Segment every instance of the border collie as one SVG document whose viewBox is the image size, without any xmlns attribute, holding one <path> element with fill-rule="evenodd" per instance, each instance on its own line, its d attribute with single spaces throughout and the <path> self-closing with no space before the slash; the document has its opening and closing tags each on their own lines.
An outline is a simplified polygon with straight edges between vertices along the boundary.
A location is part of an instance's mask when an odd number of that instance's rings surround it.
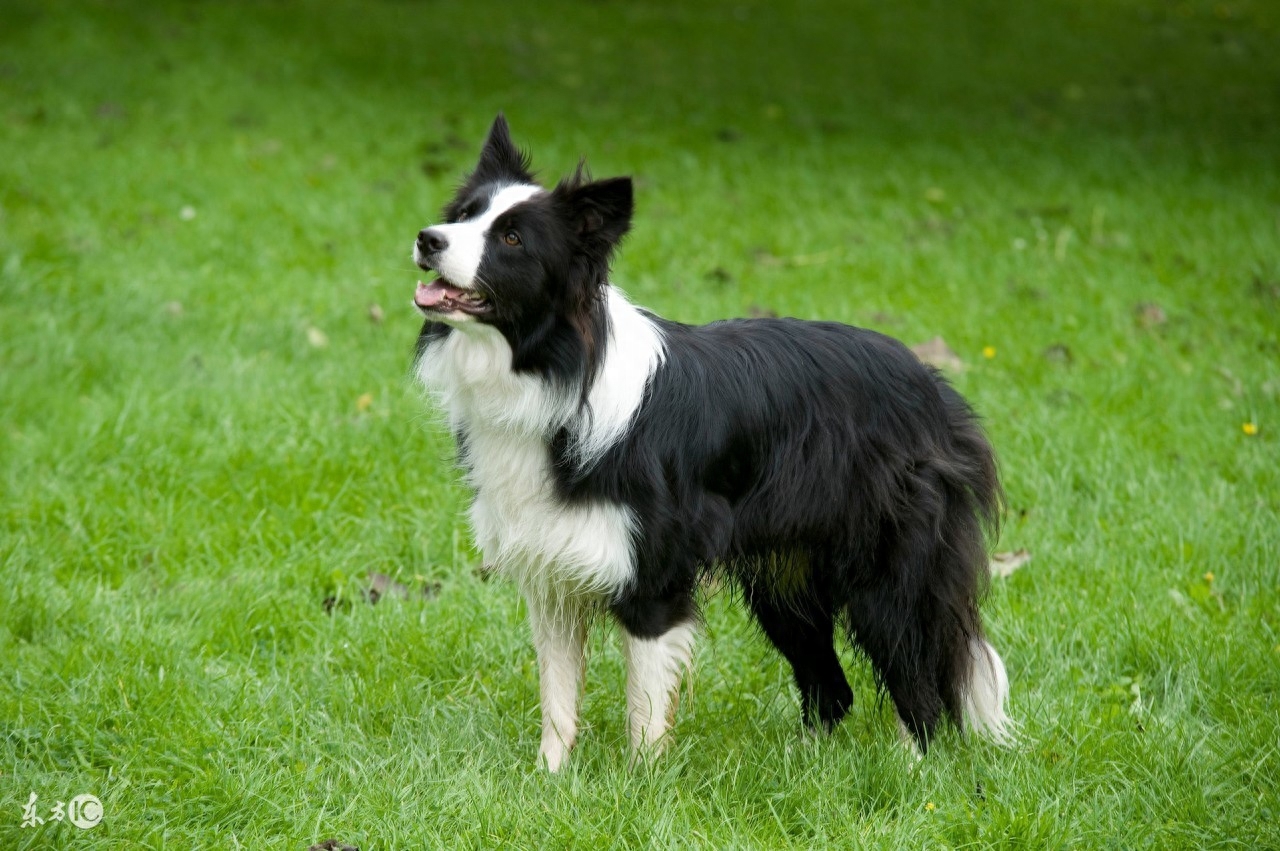
<svg viewBox="0 0 1280 851">
<path fill-rule="evenodd" d="M 829 731 L 850 709 L 852 694 L 833 643 L 838 627 L 869 660 L 878 684 L 892 699 L 904 738 L 924 752 L 942 715 L 1004 744 L 1013 737 L 1004 664 L 984 636 L 977 603 L 988 573 L 985 536 L 997 528 L 1002 497 L 995 460 L 972 409 L 953 388 L 898 341 L 872 331 L 830 322 L 760 318 L 690 327 L 635 307 L 609 280 L 611 256 L 631 224 L 634 191 L 628 177 L 593 182 L 582 167 L 550 189 L 538 184 L 501 115 L 493 123 L 476 167 L 443 212 L 444 222 L 418 232 L 412 257 L 437 278 L 417 285 L 414 302 L 427 319 L 418 340 L 416 374 L 447 414 L 467 482 L 474 493 L 469 519 L 486 564 L 515 580 L 526 600 L 539 667 L 542 725 L 539 762 L 557 772 L 575 742 L 589 621 L 607 611 L 622 627 L 627 675 L 627 714 L 633 755 L 661 748 L 697 632 L 699 579 L 710 572 L 731 580 L 762 631 L 792 666 L 806 726 Z"/>
</svg>

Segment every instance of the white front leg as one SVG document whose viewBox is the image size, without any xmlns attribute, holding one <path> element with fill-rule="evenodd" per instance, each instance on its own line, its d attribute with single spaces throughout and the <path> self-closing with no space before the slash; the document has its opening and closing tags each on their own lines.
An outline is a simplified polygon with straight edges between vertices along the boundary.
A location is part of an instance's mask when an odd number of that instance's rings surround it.
<svg viewBox="0 0 1280 851">
<path fill-rule="evenodd" d="M 624 650 L 628 673 L 627 689 L 630 742 L 637 755 L 661 749 L 664 737 L 673 721 L 677 692 L 683 672 L 689 665 L 696 633 L 692 624 L 682 624 L 653 639 L 636 638 L 624 632 Z"/>
<path fill-rule="evenodd" d="M 578 721 L 578 705 L 585 664 L 585 645 L 587 634 L 587 612 L 577 601 L 562 599 L 548 599 L 537 591 L 526 594 L 532 631 L 538 659 L 541 701 L 541 719 L 542 731 L 539 760 L 550 772 L 560 771 L 575 741 Z"/>
</svg>

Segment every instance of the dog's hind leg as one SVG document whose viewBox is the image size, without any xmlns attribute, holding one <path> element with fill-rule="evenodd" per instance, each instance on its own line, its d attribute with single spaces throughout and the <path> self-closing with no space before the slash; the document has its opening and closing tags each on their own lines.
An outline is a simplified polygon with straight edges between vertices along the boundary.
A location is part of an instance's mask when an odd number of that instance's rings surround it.
<svg viewBox="0 0 1280 851">
<path fill-rule="evenodd" d="M 804 723 L 811 729 L 830 732 L 849 710 L 853 696 L 833 644 L 833 618 L 829 609 L 821 603 L 814 589 L 805 589 L 782 601 L 775 600 L 770 591 L 749 585 L 744 590 L 745 600 L 765 634 L 791 665 L 800 695 Z"/>
<path fill-rule="evenodd" d="M 561 769 L 576 739 L 578 720 L 578 706 L 584 672 L 588 614 L 580 602 L 572 599 L 554 598 L 534 590 L 526 593 L 531 626 L 538 659 L 540 685 L 542 734 L 539 755 L 539 763 L 552 773 Z"/>
<path fill-rule="evenodd" d="M 864 593 L 848 607 L 852 638 L 870 660 L 877 678 L 893 702 L 902 728 L 912 737 L 922 753 L 926 751 L 944 710 L 944 703 L 939 688 L 942 648 L 937 645 L 939 637 L 928 622 L 930 615 L 922 611 L 916 601 L 904 602 L 894 589 L 885 588 Z"/>
</svg>

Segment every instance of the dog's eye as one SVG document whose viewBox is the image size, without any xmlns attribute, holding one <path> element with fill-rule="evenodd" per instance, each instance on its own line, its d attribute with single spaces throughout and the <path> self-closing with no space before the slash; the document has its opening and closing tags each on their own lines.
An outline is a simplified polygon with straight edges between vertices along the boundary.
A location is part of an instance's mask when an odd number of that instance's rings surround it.
<svg viewBox="0 0 1280 851">
<path fill-rule="evenodd" d="M 455 222 L 462 222 L 466 220 L 469 216 L 469 211 L 465 210 L 459 211 L 455 217 Z"/>
<path fill-rule="evenodd" d="M 509 231 L 503 236 L 503 240 L 506 245 L 514 247 L 521 245 L 521 240 L 519 235 L 514 231 Z"/>
</svg>

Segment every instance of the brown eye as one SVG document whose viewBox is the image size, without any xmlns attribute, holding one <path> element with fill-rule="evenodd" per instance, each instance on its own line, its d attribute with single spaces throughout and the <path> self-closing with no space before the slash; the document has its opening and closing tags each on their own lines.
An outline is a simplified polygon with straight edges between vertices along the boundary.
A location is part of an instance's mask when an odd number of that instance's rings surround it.
<svg viewBox="0 0 1280 851">
<path fill-rule="evenodd" d="M 506 245 L 514 247 L 521 245 L 521 240 L 518 234 L 514 231 L 510 231 L 503 235 L 503 240 Z"/>
</svg>

